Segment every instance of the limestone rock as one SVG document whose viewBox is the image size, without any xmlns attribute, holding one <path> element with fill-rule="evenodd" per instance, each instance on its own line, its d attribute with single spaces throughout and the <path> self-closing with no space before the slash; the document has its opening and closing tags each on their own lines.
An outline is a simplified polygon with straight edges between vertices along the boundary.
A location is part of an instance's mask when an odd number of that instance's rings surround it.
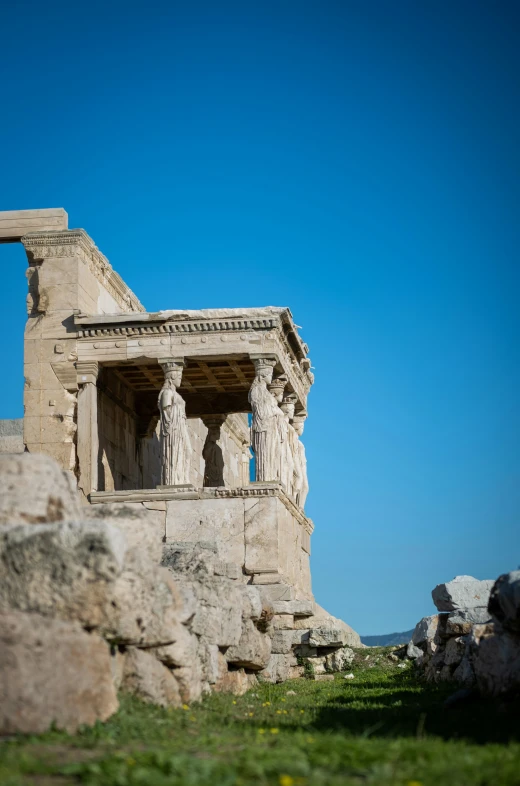
<svg viewBox="0 0 520 786">
<path fill-rule="evenodd" d="M 294 647 L 308 641 L 308 631 L 280 630 L 275 630 L 272 634 L 272 652 L 278 654 L 286 654 L 291 652 Z"/>
<path fill-rule="evenodd" d="M 262 612 L 265 605 L 270 607 L 270 603 L 263 603 L 262 597 L 256 586 L 248 585 L 242 585 L 239 590 L 243 594 L 242 609 L 242 614 L 243 618 L 249 618 L 255 620 L 259 620 L 262 616 Z"/>
<path fill-rule="evenodd" d="M 448 614 L 446 618 L 444 635 L 447 637 L 458 636 L 463 636 L 470 633 L 474 624 L 484 624 L 490 620 L 490 615 L 488 611 L 485 607 L 477 607 L 472 609 L 461 610 Z"/>
<path fill-rule="evenodd" d="M 273 630 L 292 630 L 295 628 L 294 623 L 294 617 L 291 615 L 281 615 L 275 614 L 272 618 L 271 622 Z"/>
<path fill-rule="evenodd" d="M 421 619 L 417 624 L 412 635 L 411 643 L 416 646 L 423 644 L 429 639 L 433 639 L 437 631 L 439 620 L 439 615 L 432 615 Z"/>
<path fill-rule="evenodd" d="M 146 552 L 127 551 L 125 534 L 119 529 L 99 521 L 49 525 L 28 525 L 11 528 L 0 533 L 0 567 L 4 578 L 0 585 L 0 608 L 34 612 L 80 622 L 84 627 L 96 630 L 109 640 L 129 645 L 156 646 L 173 642 L 179 621 L 178 616 L 183 601 L 169 572 L 147 559 Z"/>
<path fill-rule="evenodd" d="M 326 627 L 322 627 L 318 628 L 311 628 L 309 631 L 308 644 L 312 647 L 337 647 L 346 645 L 348 641 L 349 637 L 347 632 L 338 628 Z"/>
<path fill-rule="evenodd" d="M 307 600 L 294 600 L 288 601 L 282 600 L 272 601 L 273 613 L 279 615 L 293 615 L 296 617 L 308 617 L 312 615 L 314 610 L 314 605 L 313 601 Z"/>
<path fill-rule="evenodd" d="M 466 638 L 462 636 L 454 637 L 449 639 L 446 645 L 444 653 L 444 664 L 450 666 L 458 666 L 464 656 L 466 649 Z"/>
<path fill-rule="evenodd" d="M 114 584 L 110 594 L 111 619 L 102 629 L 104 636 L 123 644 L 144 647 L 156 647 L 174 642 L 179 635 L 181 624 L 179 619 L 182 608 L 182 599 L 175 582 L 169 571 L 154 564 L 143 555 L 142 561 L 133 560 L 130 568 L 123 571 Z"/>
<path fill-rule="evenodd" d="M 228 670 L 228 664 L 224 655 L 218 652 L 219 664 L 219 673 L 218 678 L 213 687 L 213 691 L 219 693 L 231 693 L 237 695 L 242 695 L 250 689 L 257 685 L 258 681 L 255 674 L 248 673 L 242 668 Z"/>
<path fill-rule="evenodd" d="M 0 454 L 0 484 L 2 491 L 0 498 L 0 525 L 31 524 L 40 524 L 61 522 L 80 518 L 79 498 L 70 473 L 61 470 L 57 463 L 48 456 L 41 454 L 19 453 L 21 454 Z"/>
<path fill-rule="evenodd" d="M 98 720 L 106 720 L 119 708 L 111 673 L 109 646 L 98 636 L 84 632 L 77 624 L 33 614 L 10 612 L 0 614 L 0 734 L 42 733 L 53 725 L 72 734 L 82 725 L 92 725 Z"/>
<path fill-rule="evenodd" d="M 346 670 L 352 663 L 355 657 L 355 654 L 351 648 L 345 646 L 327 655 L 325 659 L 325 663 L 327 671 L 332 672 L 340 672 Z"/>
<path fill-rule="evenodd" d="M 334 617 L 317 604 L 314 604 L 314 611 L 313 615 L 306 618 L 299 619 L 295 619 L 294 624 L 294 629 L 327 628 L 340 629 L 346 634 L 344 638 L 344 643 L 349 646 L 354 647 L 363 647 L 359 635 L 348 625 L 344 621 Z"/>
<path fill-rule="evenodd" d="M 520 633 L 520 569 L 500 576 L 495 583 L 491 591 L 488 608 L 491 615 L 501 624 L 503 628 L 513 633 Z"/>
<path fill-rule="evenodd" d="M 452 581 L 437 585 L 432 592 L 433 602 L 439 611 L 455 611 L 461 609 L 470 609 L 476 607 L 487 607 L 490 593 L 494 583 L 493 579 L 480 581 L 470 576 L 457 576 Z"/>
<path fill-rule="evenodd" d="M 192 634 L 186 626 L 182 625 L 175 630 L 175 639 L 172 643 L 153 648 L 153 651 L 156 657 L 167 666 L 175 669 L 179 667 L 188 666 L 194 663 L 197 653 L 198 637 Z"/>
<path fill-rule="evenodd" d="M 468 686 L 473 685 L 475 681 L 475 676 L 472 664 L 468 653 L 466 653 L 455 670 L 454 671 L 452 676 L 454 681 L 460 682 Z"/>
<path fill-rule="evenodd" d="M 406 655 L 410 659 L 415 659 L 423 657 L 423 651 L 419 647 L 414 644 L 412 640 L 407 645 Z"/>
<path fill-rule="evenodd" d="M 107 603 L 113 585 L 122 571 L 126 549 L 124 535 L 116 528 L 96 522 L 77 524 L 67 522 L 58 524 L 44 524 L 22 525 L 0 532 L 0 609 L 34 612 L 80 622 L 84 627 L 97 628 L 109 625 L 112 611 Z"/>
<path fill-rule="evenodd" d="M 259 674 L 259 679 L 264 682 L 275 683 L 283 682 L 291 678 L 292 670 L 298 666 L 296 657 L 292 654 L 271 654 L 268 662 L 266 666 Z"/>
<path fill-rule="evenodd" d="M 475 675 L 479 689 L 487 695 L 496 696 L 518 691 L 520 687 L 520 637 L 490 625 L 483 631 L 476 631 L 477 647 L 473 641 L 473 664 Z"/>
<path fill-rule="evenodd" d="M 228 648 L 226 652 L 226 660 L 230 663 L 250 669 L 257 670 L 265 668 L 269 661 L 271 653 L 271 639 L 256 628 L 252 620 L 245 620 L 243 626 L 239 643 Z"/>
<path fill-rule="evenodd" d="M 180 706 L 181 702 L 179 687 L 173 673 L 150 653 L 140 649 L 130 648 L 126 655 L 122 685 L 122 689 L 131 693 L 146 702 L 163 706 Z"/>
<path fill-rule="evenodd" d="M 191 631 L 199 636 L 203 636 L 211 643 L 215 643 L 219 647 L 233 646 L 239 643 L 242 633 L 242 594 L 238 585 L 220 577 L 212 577 L 208 579 L 199 576 L 199 580 L 189 582 L 197 600 L 197 605 L 193 619 L 190 624 Z"/>
<path fill-rule="evenodd" d="M 150 561 L 157 565 L 161 562 L 163 551 L 164 525 L 164 512 L 153 510 L 149 510 L 139 503 L 124 503 L 97 504 L 86 506 L 81 510 L 83 519 L 107 522 L 123 531 L 126 537 L 128 551 L 137 550 L 140 554 L 144 552 Z"/>
</svg>

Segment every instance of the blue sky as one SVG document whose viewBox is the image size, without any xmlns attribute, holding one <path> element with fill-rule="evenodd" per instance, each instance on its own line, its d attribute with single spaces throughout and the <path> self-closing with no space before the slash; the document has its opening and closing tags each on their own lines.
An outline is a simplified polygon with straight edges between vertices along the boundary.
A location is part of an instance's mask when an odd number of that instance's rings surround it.
<svg viewBox="0 0 520 786">
<path fill-rule="evenodd" d="M 514 2 L 230 2 L 29 3 L 22 1 L 3 8 L 0 66 L 2 76 L 0 210 L 65 206 L 71 227 L 84 227 L 148 309 L 289 305 L 310 347 L 316 375 L 305 434 L 311 489 L 307 510 L 315 523 L 312 564 L 316 600 L 366 635 L 410 628 L 432 609 L 430 590 L 461 572 L 489 579 L 520 564 L 519 337 L 519 55 L 520 7 Z M 24 252 L 21 246 L 0 246 L 4 337 L 0 417 L 22 416 L 22 338 L 26 292 Z"/>
</svg>

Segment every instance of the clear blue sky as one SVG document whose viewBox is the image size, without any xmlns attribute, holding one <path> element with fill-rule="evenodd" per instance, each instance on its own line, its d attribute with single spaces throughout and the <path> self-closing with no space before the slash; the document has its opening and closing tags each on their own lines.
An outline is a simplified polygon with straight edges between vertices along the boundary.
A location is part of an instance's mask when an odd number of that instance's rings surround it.
<svg viewBox="0 0 520 786">
<path fill-rule="evenodd" d="M 309 345 L 316 372 L 305 435 L 311 487 L 307 510 L 315 522 L 312 564 L 317 601 L 367 635 L 406 629 L 432 610 L 431 587 L 462 572 L 488 579 L 520 564 L 519 337 L 519 59 L 520 5 L 516 2 L 326 2 L 75 2 L 27 3 L 6 3 L 1 18 L 0 210 L 65 206 L 71 227 L 84 227 L 148 309 L 289 305 Z M 0 417 L 22 416 L 22 334 L 25 315 L 25 257 L 21 246 L 0 246 L 4 336 Z"/>
</svg>

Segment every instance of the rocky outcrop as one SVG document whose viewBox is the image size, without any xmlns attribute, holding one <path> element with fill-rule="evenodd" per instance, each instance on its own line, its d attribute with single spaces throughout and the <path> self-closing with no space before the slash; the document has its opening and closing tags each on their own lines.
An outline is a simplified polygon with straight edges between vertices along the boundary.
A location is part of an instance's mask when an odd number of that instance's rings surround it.
<svg viewBox="0 0 520 786">
<path fill-rule="evenodd" d="M 493 579 L 480 581 L 470 576 L 461 575 L 463 576 L 457 576 L 450 582 L 437 585 L 432 591 L 432 599 L 437 609 L 441 612 L 449 612 L 470 609 L 478 607 L 487 608 L 490 593 L 494 583 Z"/>
<path fill-rule="evenodd" d="M 115 504 L 80 510 L 67 477 L 52 460 L 44 456 L 25 454 L 0 461 L 2 493 L 0 508 L 0 612 L 1 616 L 0 659 L 5 664 L 0 684 L 0 733 L 41 732 L 53 725 L 72 732 L 80 725 L 107 719 L 117 708 L 116 689 L 121 688 L 146 701 L 164 706 L 193 701 L 212 689 L 242 691 L 256 682 L 255 674 L 270 661 L 272 608 L 254 587 L 241 584 L 236 566 L 222 563 L 211 550 L 196 546 L 163 547 L 155 511 Z"/>
<path fill-rule="evenodd" d="M 441 613 L 422 619 L 417 625 L 407 649 L 407 655 L 414 660 L 419 670 L 427 680 L 436 682 L 453 681 L 469 686 L 476 685 L 482 694 L 494 696 L 504 695 L 520 691 L 520 570 L 499 577 L 497 581 L 479 581 L 470 577 L 458 577 L 452 582 L 438 585 L 432 594 Z M 470 604 L 463 609 L 462 603 Z"/>
<path fill-rule="evenodd" d="M 475 624 L 471 637 L 472 660 L 477 684 L 481 692 L 488 695 L 495 696 L 520 693 L 520 570 L 499 576 L 492 589 L 488 607 L 493 622 L 484 626 Z"/>
<path fill-rule="evenodd" d="M 351 647 L 362 646 L 358 635 L 345 623 L 329 614 L 315 603 L 311 615 L 294 617 L 290 615 L 276 614 L 273 619 L 272 654 L 268 665 L 260 674 L 260 679 L 271 682 L 280 682 L 307 674 L 321 674 L 336 672 L 345 670 L 355 657 Z"/>
</svg>

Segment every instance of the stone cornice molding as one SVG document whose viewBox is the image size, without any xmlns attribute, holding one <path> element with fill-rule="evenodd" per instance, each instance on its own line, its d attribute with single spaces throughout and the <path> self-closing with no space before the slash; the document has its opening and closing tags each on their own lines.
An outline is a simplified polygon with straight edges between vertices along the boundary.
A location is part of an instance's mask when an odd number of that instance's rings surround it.
<svg viewBox="0 0 520 786">
<path fill-rule="evenodd" d="M 314 380 L 310 367 L 310 359 L 305 355 L 309 347 L 302 342 L 298 335 L 289 310 L 285 309 L 282 313 L 271 313 L 248 315 L 244 312 L 240 317 L 205 317 L 197 318 L 186 315 L 177 315 L 173 318 L 164 319 L 160 312 L 113 315 L 92 315 L 78 314 L 74 316 L 74 323 L 77 330 L 79 339 L 110 339 L 119 340 L 173 335 L 202 335 L 202 342 L 206 333 L 220 333 L 222 342 L 228 335 L 230 340 L 244 335 L 244 331 L 255 331 L 275 334 L 284 350 L 291 370 L 297 377 L 304 390 L 308 392 Z M 257 357 L 277 357 L 269 353 L 258 353 Z M 292 333 L 288 331 L 285 320 L 289 320 L 292 327 Z"/>
<path fill-rule="evenodd" d="M 107 258 L 101 253 L 88 234 L 82 229 L 53 232 L 28 233 L 22 237 L 21 241 L 25 248 L 30 263 L 38 263 L 50 257 L 78 257 L 89 269 L 94 276 L 105 288 L 123 310 L 129 312 L 145 312 L 145 308 L 119 275 L 112 267 Z"/>
<path fill-rule="evenodd" d="M 314 529 L 314 525 L 311 519 L 307 518 L 304 513 L 290 498 L 279 484 L 250 484 L 252 485 L 240 488 L 221 488 L 215 489 L 214 496 L 218 497 L 277 497 L 297 521 L 311 534 Z"/>
</svg>

